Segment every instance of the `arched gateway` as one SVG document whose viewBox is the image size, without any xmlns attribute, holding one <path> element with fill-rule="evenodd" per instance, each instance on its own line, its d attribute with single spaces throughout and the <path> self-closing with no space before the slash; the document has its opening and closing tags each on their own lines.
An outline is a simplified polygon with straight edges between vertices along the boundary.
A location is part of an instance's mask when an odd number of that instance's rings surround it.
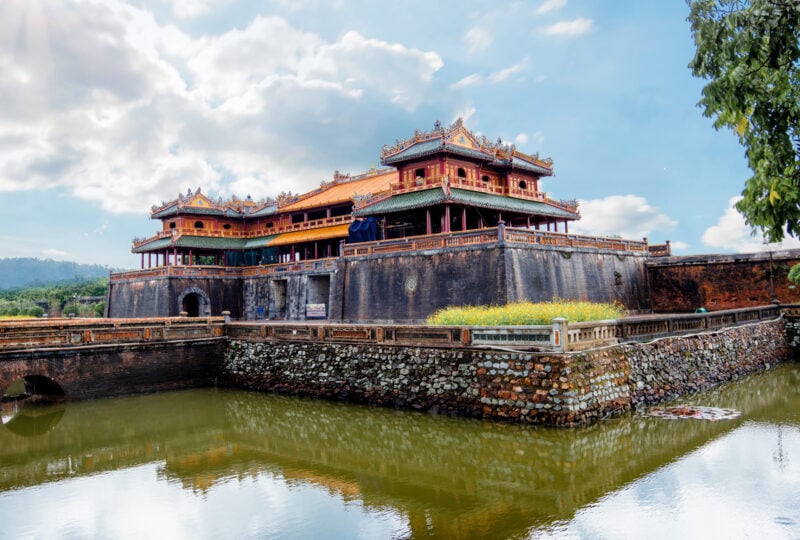
<svg viewBox="0 0 800 540">
<path fill-rule="evenodd" d="M 197 287 L 189 287 L 182 292 L 178 299 L 178 311 L 187 313 L 189 317 L 207 316 L 211 314 L 211 302 L 209 297 L 205 291 Z"/>
</svg>

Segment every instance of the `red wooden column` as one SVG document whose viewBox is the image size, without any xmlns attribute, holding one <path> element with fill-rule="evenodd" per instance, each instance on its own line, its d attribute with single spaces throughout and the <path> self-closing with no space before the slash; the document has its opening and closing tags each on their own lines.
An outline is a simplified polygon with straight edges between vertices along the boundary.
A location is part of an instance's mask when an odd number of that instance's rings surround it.
<svg viewBox="0 0 800 540">
<path fill-rule="evenodd" d="M 564 221 L 565 233 L 569 233 L 568 226 L 568 221 L 566 220 Z"/>
<path fill-rule="evenodd" d="M 449 233 L 450 232 L 450 206 L 448 203 L 445 207 L 444 223 L 443 232 Z"/>
<path fill-rule="evenodd" d="M 462 207 L 462 226 L 461 230 L 466 232 L 467 228 L 467 218 L 466 207 Z"/>
<path fill-rule="evenodd" d="M 431 236 L 432 232 L 432 226 L 430 209 L 426 209 L 426 234 Z"/>
<path fill-rule="evenodd" d="M 142 252 L 141 255 L 141 264 L 140 269 L 144 269 L 144 252 Z"/>
<path fill-rule="evenodd" d="M 192 266 L 193 262 L 193 256 L 191 248 L 189 251 L 189 255 L 188 264 L 190 266 Z"/>
<path fill-rule="evenodd" d="M 177 265 L 177 247 L 174 247 L 173 250 L 173 265 Z"/>
</svg>

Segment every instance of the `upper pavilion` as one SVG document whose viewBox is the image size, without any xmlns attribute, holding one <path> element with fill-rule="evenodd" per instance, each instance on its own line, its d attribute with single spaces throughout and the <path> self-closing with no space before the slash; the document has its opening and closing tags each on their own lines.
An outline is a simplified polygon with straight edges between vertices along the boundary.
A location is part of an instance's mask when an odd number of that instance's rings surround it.
<svg viewBox="0 0 800 540">
<path fill-rule="evenodd" d="M 161 231 L 149 238 L 134 240 L 132 252 L 142 254 L 142 268 L 161 265 L 182 264 L 249 266 L 338 256 L 341 242 L 367 241 L 455 232 L 496 226 L 503 223 L 511 227 L 567 232 L 569 222 L 580 218 L 575 201 L 553 201 L 540 188 L 541 179 L 553 176 L 552 160 L 524 153 L 499 141 L 494 143 L 469 131 L 460 119 L 447 128 L 437 121 L 431 132 L 417 130 L 412 137 L 382 149 L 381 162 L 385 167 L 354 176 L 334 172 L 333 179 L 306 193 L 256 201 L 249 198 L 211 199 L 198 189 L 152 208 L 151 218 L 163 221 Z M 365 222 L 370 224 L 366 233 L 354 233 Z"/>
</svg>

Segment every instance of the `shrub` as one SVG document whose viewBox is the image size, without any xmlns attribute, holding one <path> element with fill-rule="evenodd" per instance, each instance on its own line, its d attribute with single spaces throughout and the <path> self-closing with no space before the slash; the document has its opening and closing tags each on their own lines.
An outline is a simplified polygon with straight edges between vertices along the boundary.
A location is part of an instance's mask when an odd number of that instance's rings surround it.
<svg viewBox="0 0 800 540">
<path fill-rule="evenodd" d="M 799 263 L 792 266 L 789 271 L 788 276 L 788 280 L 796 284 L 800 284 L 800 263 Z"/>
<path fill-rule="evenodd" d="M 503 306 L 474 306 L 450 307 L 437 311 L 426 320 L 429 325 L 490 326 L 523 325 L 543 325 L 550 324 L 554 318 L 562 317 L 572 322 L 576 322 L 617 319 L 625 315 L 625 308 L 619 304 L 586 302 L 582 301 L 556 299 L 549 302 L 532 303 L 528 302 L 513 303 Z"/>
</svg>

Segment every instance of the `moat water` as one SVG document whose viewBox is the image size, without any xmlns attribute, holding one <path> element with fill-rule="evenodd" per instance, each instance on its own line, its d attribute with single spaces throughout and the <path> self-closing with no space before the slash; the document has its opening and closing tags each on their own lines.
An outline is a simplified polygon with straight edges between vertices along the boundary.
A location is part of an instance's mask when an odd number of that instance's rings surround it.
<svg viewBox="0 0 800 540">
<path fill-rule="evenodd" d="M 736 409 L 742 415 L 729 420 L 668 419 L 632 414 L 579 429 L 550 429 L 453 418 L 220 389 L 196 390 L 12 410 L 6 403 L 0 428 L 0 538 L 525 538 L 800 538 L 800 364 L 790 364 L 687 398 L 680 403 Z"/>
</svg>

